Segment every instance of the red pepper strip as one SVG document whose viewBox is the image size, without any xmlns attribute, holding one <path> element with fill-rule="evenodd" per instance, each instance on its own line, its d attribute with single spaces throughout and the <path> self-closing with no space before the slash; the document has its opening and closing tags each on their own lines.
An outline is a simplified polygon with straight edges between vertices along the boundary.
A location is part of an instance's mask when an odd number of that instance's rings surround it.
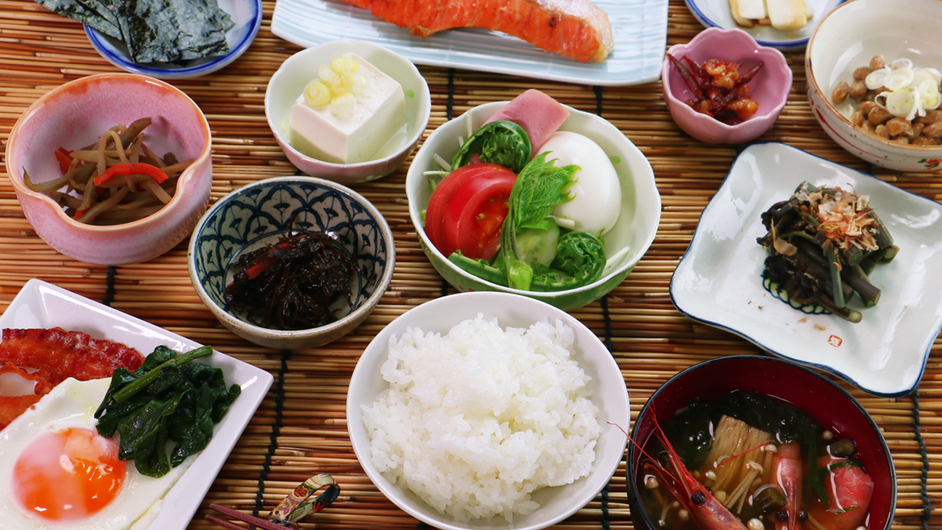
<svg viewBox="0 0 942 530">
<path fill-rule="evenodd" d="M 270 248 L 267 256 L 244 270 L 245 274 L 251 279 L 254 279 L 262 273 L 276 261 L 275 254 L 275 248 L 286 249 L 291 249 L 294 245 L 293 241 L 288 240 L 279 243 Z"/>
<path fill-rule="evenodd" d="M 78 219 L 88 211 L 87 209 L 83 209 L 81 210 L 77 210 L 74 217 L 76 220 Z"/>
<path fill-rule="evenodd" d="M 56 158 L 59 164 L 60 170 L 63 175 L 69 171 L 71 165 L 72 159 L 70 152 L 66 150 L 60 146 L 55 152 Z"/>
<path fill-rule="evenodd" d="M 691 72 L 679 61 L 675 57 L 670 54 L 666 54 L 671 62 L 678 70 L 688 87 L 695 95 L 699 101 L 706 99 L 706 95 Z"/>
<path fill-rule="evenodd" d="M 764 63 L 760 62 L 740 77 L 740 79 L 736 82 L 736 86 L 739 86 L 749 82 L 758 72 L 762 67 Z"/>
<path fill-rule="evenodd" d="M 128 176 L 140 174 L 152 177 L 158 184 L 163 183 L 168 177 L 164 171 L 156 166 L 141 162 L 135 163 L 117 164 L 108 168 L 105 172 L 95 177 L 94 182 L 95 185 L 100 185 L 110 181 L 115 175 Z"/>
</svg>

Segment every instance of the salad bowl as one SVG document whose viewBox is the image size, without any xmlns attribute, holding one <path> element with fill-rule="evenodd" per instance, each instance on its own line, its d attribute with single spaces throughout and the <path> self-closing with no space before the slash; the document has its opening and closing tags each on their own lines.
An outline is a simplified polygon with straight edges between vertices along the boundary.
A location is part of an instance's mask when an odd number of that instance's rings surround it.
<svg viewBox="0 0 942 530">
<path fill-rule="evenodd" d="M 869 392 L 886 396 L 905 395 L 917 388 L 932 346 L 942 326 L 942 278 L 934 272 L 942 268 L 942 205 L 903 190 L 869 175 L 776 142 L 749 145 L 736 159 L 727 178 L 703 212 L 692 241 L 671 278 L 670 293 L 674 305 L 691 319 L 737 334 L 770 353 L 832 373 Z M 840 187 L 870 197 L 870 207 L 882 218 L 900 251 L 893 261 L 880 263 L 870 275 L 870 282 L 883 291 L 877 305 L 867 308 L 857 299 L 849 301 L 847 306 L 860 311 L 862 320 L 854 324 L 831 314 L 808 314 L 777 298 L 763 286 L 762 274 L 768 253 L 756 240 L 767 233 L 759 217 L 776 202 L 787 200 L 804 179 L 816 186 Z"/>
<path fill-rule="evenodd" d="M 550 292 L 539 292 L 516 289 L 480 278 L 457 266 L 433 245 L 424 227 L 424 216 L 432 191 L 426 172 L 443 169 L 436 159 L 450 160 L 460 148 L 459 140 L 483 125 L 488 118 L 505 106 L 508 102 L 493 102 L 472 108 L 460 116 L 442 125 L 431 134 L 417 153 L 408 171 L 406 185 L 410 216 L 417 231 L 422 248 L 435 268 L 449 284 L 461 291 L 501 291 L 532 297 L 566 310 L 584 306 L 604 296 L 624 280 L 652 244 L 660 220 L 661 202 L 651 165 L 637 147 L 611 123 L 595 115 L 566 106 L 570 114 L 558 130 L 577 132 L 596 142 L 613 163 L 621 187 L 622 201 L 617 221 L 612 229 L 602 236 L 608 261 L 599 279 L 582 287 Z"/>
</svg>

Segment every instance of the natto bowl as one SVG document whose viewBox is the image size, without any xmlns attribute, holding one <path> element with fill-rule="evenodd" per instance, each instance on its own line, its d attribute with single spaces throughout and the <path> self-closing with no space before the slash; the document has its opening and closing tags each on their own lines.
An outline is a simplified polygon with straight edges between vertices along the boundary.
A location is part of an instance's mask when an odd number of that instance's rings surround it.
<svg viewBox="0 0 942 530">
<path fill-rule="evenodd" d="M 200 298 L 221 323 L 236 334 L 261 346 L 279 349 L 295 349 L 319 346 L 333 341 L 349 333 L 367 318 L 385 292 L 391 280 L 395 262 L 395 250 L 392 234 L 387 223 L 377 208 L 361 195 L 343 185 L 317 178 L 300 176 L 272 178 L 250 184 L 225 196 L 215 203 L 199 222 L 190 241 L 188 260 L 190 278 Z M 321 327 L 298 330 L 269 329 L 244 320 L 225 303 L 224 292 L 234 273 L 231 266 L 242 253 L 277 241 L 279 237 L 297 230 L 327 233 L 334 236 L 359 268 L 359 275 L 351 281 L 351 304 L 333 308 L 337 320 Z"/>
<path fill-rule="evenodd" d="M 654 435 L 655 422 L 663 426 L 694 397 L 707 402 L 736 390 L 772 397 L 788 403 L 808 413 L 815 423 L 834 432 L 837 437 L 849 437 L 857 443 L 857 457 L 874 482 L 868 524 L 869 530 L 889 530 L 893 521 L 897 493 L 896 474 L 890 451 L 878 426 L 859 402 L 834 382 L 808 369 L 787 361 L 765 356 L 727 356 L 703 362 L 681 371 L 666 382 L 649 398 L 633 426 L 627 459 L 627 479 L 632 519 L 636 528 L 656 530 L 660 528 L 641 506 L 638 474 L 644 456 L 638 447 L 645 447 Z"/>
<path fill-rule="evenodd" d="M 937 0 L 852 0 L 841 5 L 824 18 L 813 33 L 806 49 L 805 60 L 809 98 L 813 114 L 827 134 L 839 145 L 862 160 L 893 170 L 911 172 L 942 170 L 942 145 L 922 146 L 900 144 L 853 127 L 850 117 L 857 105 L 855 100 L 849 97 L 841 104 L 832 103 L 832 93 L 840 80 L 851 84 L 854 69 L 868 65 L 874 55 L 883 55 L 888 63 L 901 58 L 912 59 L 914 67 L 929 67 L 942 70 L 942 49 L 938 44 L 938 36 L 942 31 L 942 3 Z"/>
<path fill-rule="evenodd" d="M 14 125 L 6 145 L 6 168 L 18 199 L 27 218 L 38 235 L 56 250 L 74 259 L 97 265 L 124 265 L 148 260 L 168 251 L 189 235 L 208 205 L 212 181 L 211 138 L 209 124 L 198 106 L 183 92 L 165 82 L 144 76 L 121 73 L 88 76 L 72 81 L 53 89 L 33 103 Z M 37 183 L 53 180 L 62 175 L 54 153 L 58 147 L 73 150 L 97 141 L 104 132 L 118 124 L 129 125 L 135 120 L 150 116 L 154 122 L 143 132 L 146 145 L 160 155 L 171 151 L 180 160 L 194 159 L 193 163 L 179 175 L 176 192 L 171 201 L 158 212 L 137 221 L 109 226 L 93 226 L 73 220 L 49 195 L 31 190 L 24 182 L 24 171 Z"/>
</svg>

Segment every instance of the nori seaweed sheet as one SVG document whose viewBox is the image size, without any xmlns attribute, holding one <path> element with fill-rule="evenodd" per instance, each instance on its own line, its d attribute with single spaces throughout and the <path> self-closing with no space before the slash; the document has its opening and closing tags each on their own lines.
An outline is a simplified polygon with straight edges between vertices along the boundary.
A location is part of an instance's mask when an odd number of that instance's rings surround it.
<svg viewBox="0 0 942 530">
<path fill-rule="evenodd" d="M 117 16 L 104 4 L 98 0 L 35 0 L 40 4 L 54 12 L 91 27 L 101 33 L 120 40 L 121 36 Z"/>
<path fill-rule="evenodd" d="M 191 60 L 229 53 L 229 48 L 224 34 L 234 26 L 230 15 L 220 8 L 216 0 L 35 0 L 39 3 L 59 14 L 88 25 L 99 32 L 125 42 L 133 61 L 138 64 L 155 63 L 184 63 Z"/>
</svg>

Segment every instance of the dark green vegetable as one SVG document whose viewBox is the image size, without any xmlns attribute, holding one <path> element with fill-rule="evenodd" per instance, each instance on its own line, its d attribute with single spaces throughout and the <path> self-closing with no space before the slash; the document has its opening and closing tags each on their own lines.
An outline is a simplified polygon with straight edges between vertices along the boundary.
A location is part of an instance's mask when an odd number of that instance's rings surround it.
<svg viewBox="0 0 942 530">
<path fill-rule="evenodd" d="M 520 173 L 530 160 L 532 153 L 532 147 L 529 137 L 521 126 L 509 120 L 499 120 L 485 124 L 468 139 L 454 156 L 452 164 L 452 171 L 470 163 L 473 155 L 477 154 L 482 162 L 497 163 L 510 169 L 515 173 Z"/>
<path fill-rule="evenodd" d="M 227 389 L 222 370 L 193 360 L 212 354 L 212 349 L 206 346 L 181 354 L 164 346 L 158 346 L 133 373 L 123 368 L 115 369 L 109 389 L 95 415 L 98 420 L 97 430 L 102 436 L 109 437 L 120 434 L 119 458 L 134 461 L 138 471 L 147 476 L 161 477 L 192 455 L 204 449 L 212 437 L 214 425 L 220 421 L 241 391 L 241 386 L 234 384 Z M 172 451 L 167 451 L 167 442 L 175 442 Z"/>
<path fill-rule="evenodd" d="M 774 293 L 784 289 L 788 299 L 803 305 L 815 304 L 851 322 L 858 322 L 863 318 L 859 311 L 847 308 L 847 304 L 856 292 L 866 307 L 873 307 L 879 300 L 882 291 L 869 281 L 868 276 L 877 262 L 893 260 L 898 251 L 884 223 L 869 206 L 866 198 L 837 188 L 817 188 L 807 182 L 802 182 L 789 199 L 772 205 L 761 217 L 767 233 L 756 241 L 768 250 L 771 258 L 766 260 L 763 276 L 772 281 Z"/>
<path fill-rule="evenodd" d="M 88 25 L 105 36 L 124 41 L 133 61 L 138 64 L 157 63 L 179 63 L 210 56 L 223 55 L 230 51 L 224 34 L 235 25 L 229 14 L 219 8 L 216 0 L 35 0 L 41 4 L 59 14 Z"/>
</svg>

